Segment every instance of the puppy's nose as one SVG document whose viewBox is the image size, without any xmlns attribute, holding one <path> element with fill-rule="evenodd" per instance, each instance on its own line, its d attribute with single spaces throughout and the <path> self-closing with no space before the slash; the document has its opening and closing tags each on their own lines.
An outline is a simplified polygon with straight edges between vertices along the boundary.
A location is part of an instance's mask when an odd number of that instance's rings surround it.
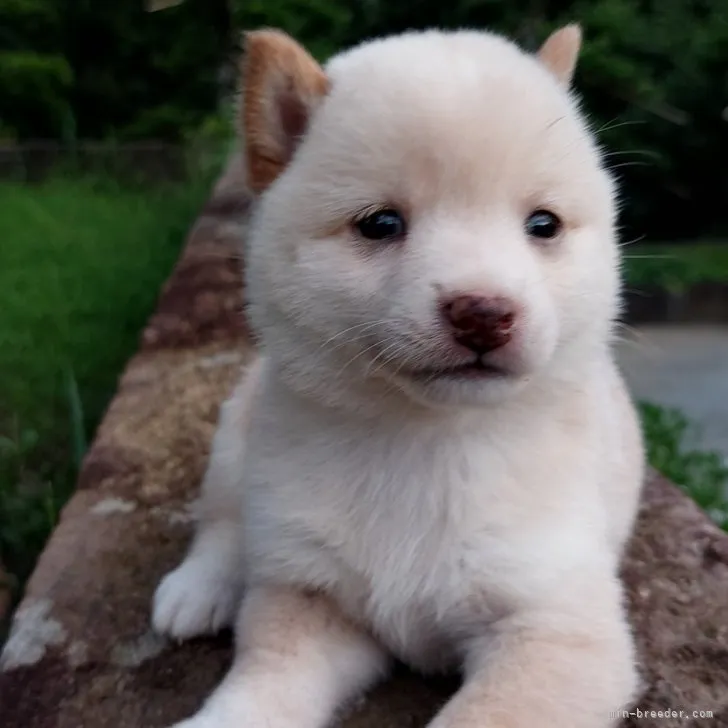
<svg viewBox="0 0 728 728">
<path fill-rule="evenodd" d="M 460 295 L 443 302 L 442 307 L 443 314 L 451 329 L 454 338 L 457 343 L 480 355 L 489 353 L 507 344 L 511 339 L 516 317 L 516 307 L 512 302 L 502 298 L 488 298 L 475 295 Z"/>
</svg>

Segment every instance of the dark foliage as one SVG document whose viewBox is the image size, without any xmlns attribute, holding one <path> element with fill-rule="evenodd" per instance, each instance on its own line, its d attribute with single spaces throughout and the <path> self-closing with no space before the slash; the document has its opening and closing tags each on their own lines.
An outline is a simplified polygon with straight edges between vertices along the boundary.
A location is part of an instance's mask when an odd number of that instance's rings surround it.
<svg viewBox="0 0 728 728">
<path fill-rule="evenodd" d="M 145 13 L 142 0 L 102 3 L 92 0 L 0 0 L 0 135 L 16 138 L 182 139 L 217 111 L 221 97 L 233 88 L 232 57 L 238 40 L 233 28 L 282 27 L 303 42 L 322 60 L 339 48 L 368 38 L 412 28 L 438 26 L 487 28 L 511 34 L 528 48 L 535 48 L 554 26 L 578 19 L 585 29 L 585 44 L 576 82 L 585 106 L 623 184 L 625 236 L 669 239 L 724 235 L 728 227 L 721 212 L 728 193 L 728 8 L 725 0 L 520 0 L 408 0 L 190 0 L 160 13 Z"/>
</svg>

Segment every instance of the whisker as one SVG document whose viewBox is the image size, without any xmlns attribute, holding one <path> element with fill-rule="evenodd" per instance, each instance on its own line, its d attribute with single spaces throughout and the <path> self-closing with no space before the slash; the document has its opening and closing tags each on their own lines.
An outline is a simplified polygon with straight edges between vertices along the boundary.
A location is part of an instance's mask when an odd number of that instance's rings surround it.
<svg viewBox="0 0 728 728">
<path fill-rule="evenodd" d="M 619 248 L 626 247 L 640 242 L 646 239 L 646 235 L 642 235 L 628 241 L 618 243 Z"/>
<path fill-rule="evenodd" d="M 650 150 L 637 149 L 633 150 L 631 149 L 629 150 L 613 150 L 602 154 L 602 158 L 607 158 L 616 156 L 635 155 L 643 156 L 648 157 L 655 159 L 659 156 L 656 153 Z"/>
<path fill-rule="evenodd" d="M 607 167 L 608 170 L 613 171 L 617 169 L 628 167 L 651 167 L 655 165 L 646 162 L 640 161 L 633 161 L 625 162 L 613 165 Z"/>
<path fill-rule="evenodd" d="M 607 122 L 594 132 L 595 135 L 598 135 L 619 128 L 626 126 L 640 124 L 644 124 L 647 123 L 641 120 L 627 120 L 619 121 L 616 119 L 614 119 L 608 122 Z"/>
<path fill-rule="evenodd" d="M 403 358 L 400 362 L 399 366 L 395 369 L 394 374 L 394 376 L 397 376 L 401 371 L 404 367 L 407 361 Z M 416 357 L 413 362 L 410 363 L 414 364 L 417 364 L 418 360 Z"/>
<path fill-rule="evenodd" d="M 387 358 L 387 352 L 393 349 L 395 350 L 394 357 L 402 350 L 403 346 L 399 337 L 391 337 L 393 342 L 384 347 L 369 363 L 365 371 L 365 377 L 369 375 L 372 371 L 372 367 L 376 364 L 379 359 L 384 358 L 384 361 L 376 371 L 379 371 L 387 365 L 392 359 L 392 357 Z"/>
<path fill-rule="evenodd" d="M 319 346 L 318 351 L 324 348 L 337 339 L 353 331 L 359 330 L 359 336 L 348 338 L 343 342 L 332 349 L 335 350 L 341 346 L 358 341 L 366 337 L 365 332 L 374 327 L 389 323 L 401 323 L 400 319 L 380 319 L 380 320 L 365 322 L 347 328 L 330 337 Z"/>
<path fill-rule="evenodd" d="M 375 342 L 361 351 L 351 358 L 339 369 L 339 373 L 342 373 L 345 369 L 353 364 L 357 360 L 368 352 L 377 347 L 381 345 L 384 342 Z"/>
<path fill-rule="evenodd" d="M 669 259 L 673 260 L 679 257 L 673 254 L 665 254 L 643 255 L 637 254 L 633 255 L 625 254 L 621 258 L 630 260 L 643 259 L 653 260 L 656 259 Z"/>
<path fill-rule="evenodd" d="M 614 339 L 622 344 L 642 351 L 654 353 L 660 351 L 660 347 L 650 340 L 648 336 L 635 327 L 623 322 L 617 322 L 617 327 L 625 331 L 626 335 L 621 335 L 615 331 Z"/>
</svg>

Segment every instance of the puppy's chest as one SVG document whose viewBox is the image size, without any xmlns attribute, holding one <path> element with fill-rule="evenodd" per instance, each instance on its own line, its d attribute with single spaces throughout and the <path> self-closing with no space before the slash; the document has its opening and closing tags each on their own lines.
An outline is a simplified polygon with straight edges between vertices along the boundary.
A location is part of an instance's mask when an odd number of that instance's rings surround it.
<svg viewBox="0 0 728 728">
<path fill-rule="evenodd" d="M 319 588 L 328 592 L 351 617 L 366 624 L 397 656 L 423 670 L 445 668 L 453 662 L 457 626 L 473 606 L 473 593 L 487 578 L 487 555 L 471 543 L 469 550 L 467 534 L 454 532 L 442 513 L 437 517 L 394 503 L 380 509 L 362 504 L 356 509 L 336 512 L 321 501 L 315 513 L 281 515 L 275 530 L 278 534 L 277 544 L 263 558 L 260 565 L 269 563 L 269 575 L 275 579 L 286 579 L 295 584 Z M 477 609 L 484 618 L 491 608 L 485 590 L 481 589 Z M 467 552 L 471 549 L 481 551 L 477 558 Z"/>
<path fill-rule="evenodd" d="M 456 451 L 451 456 L 423 453 L 421 457 L 397 457 L 383 453 L 364 462 L 363 458 L 338 456 L 326 463 L 308 453 L 297 466 L 294 452 L 276 462 L 258 463 L 248 496 L 247 525 L 249 569 L 260 577 L 320 588 L 328 591 L 353 618 L 366 622 L 396 655 L 422 669 L 446 668 L 454 659 L 458 641 L 467 637 L 472 627 L 493 621 L 509 610 L 508 579 L 532 561 L 510 543 L 502 521 L 515 515 L 498 503 L 497 493 L 512 475 L 501 467 Z"/>
<path fill-rule="evenodd" d="M 457 660 L 461 642 L 508 612 L 510 599 L 501 577 L 502 561 L 485 523 L 482 532 L 472 523 L 449 518 L 446 510 L 437 517 L 393 507 L 386 514 L 362 524 L 364 536 L 350 537 L 347 542 L 331 549 L 332 562 L 337 570 L 337 581 L 330 587 L 340 604 L 354 617 L 364 619 L 395 654 L 421 670 L 447 669 Z"/>
</svg>

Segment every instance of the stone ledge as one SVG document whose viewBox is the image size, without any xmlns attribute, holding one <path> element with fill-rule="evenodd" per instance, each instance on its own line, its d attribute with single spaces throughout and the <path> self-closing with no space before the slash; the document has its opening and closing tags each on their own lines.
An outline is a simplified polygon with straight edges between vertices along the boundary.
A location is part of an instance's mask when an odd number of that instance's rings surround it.
<svg viewBox="0 0 728 728">
<path fill-rule="evenodd" d="M 246 207 L 239 188 L 220 183 L 191 233 L 182 257 L 160 297 L 158 309 L 143 335 L 140 352 L 131 360 L 85 462 L 79 484 L 37 566 L 16 617 L 0 666 L 0 712 L 3 728 L 162 728 L 192 713 L 220 679 L 230 661 L 230 635 L 176 646 L 154 635 L 149 628 L 149 602 L 158 579 L 179 560 L 191 531 L 190 507 L 204 469 L 219 407 L 253 348 L 244 325 L 239 288 L 238 261 Z M 638 525 L 623 571 L 645 682 L 645 693 L 637 705 L 643 710 L 713 710 L 714 719 L 628 719 L 623 726 L 662 728 L 728 725 L 728 540 L 693 503 L 662 478 L 652 474 L 646 487 Z M 455 688 L 455 681 L 425 681 L 403 670 L 359 704 L 341 721 L 342 728 L 419 728 Z"/>
</svg>

